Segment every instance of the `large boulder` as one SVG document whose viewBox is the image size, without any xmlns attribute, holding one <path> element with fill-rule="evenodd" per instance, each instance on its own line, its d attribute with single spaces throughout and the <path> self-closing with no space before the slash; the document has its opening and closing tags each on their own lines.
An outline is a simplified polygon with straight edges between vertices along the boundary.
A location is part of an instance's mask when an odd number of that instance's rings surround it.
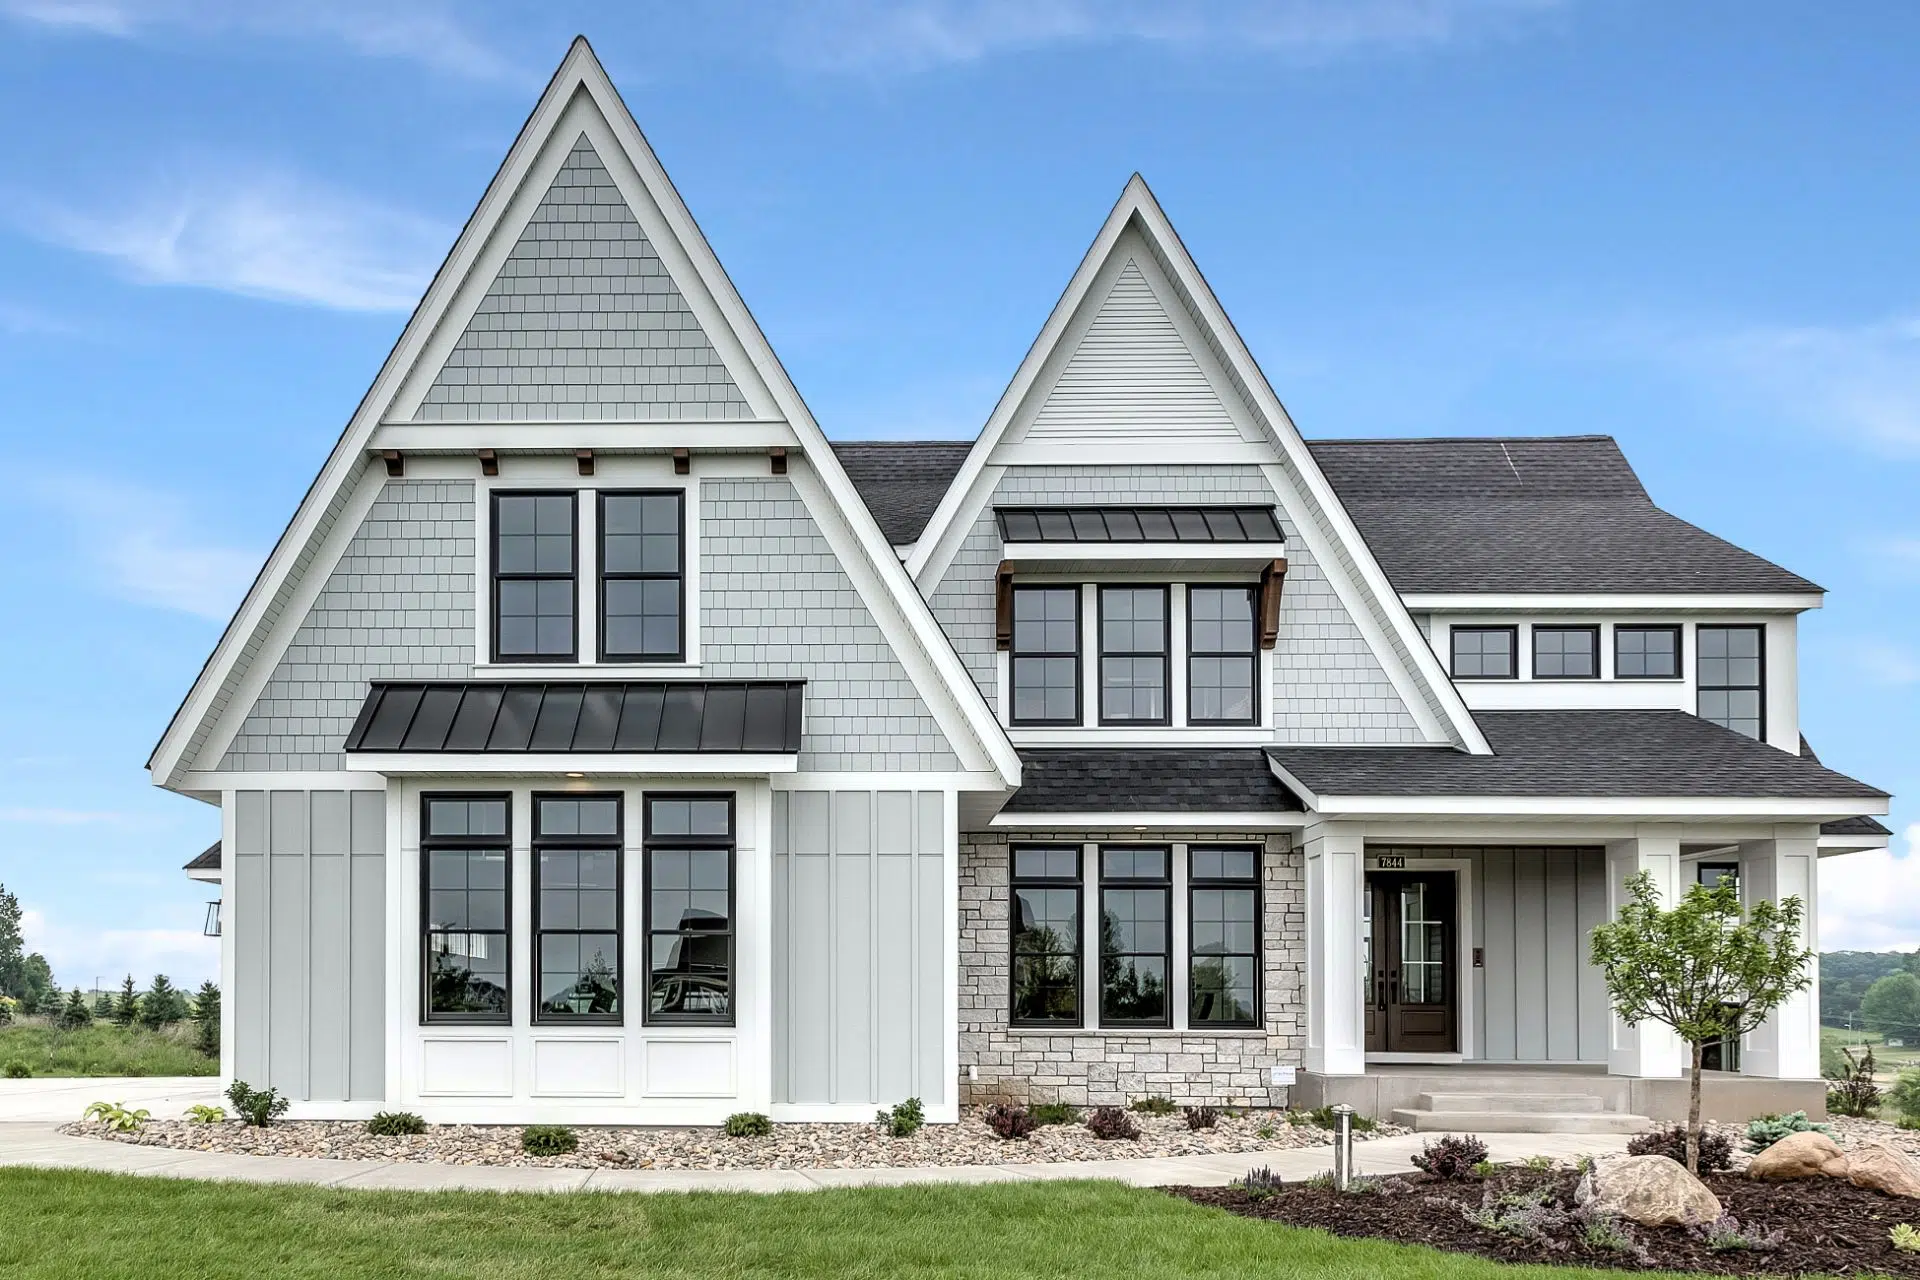
<svg viewBox="0 0 1920 1280">
<path fill-rule="evenodd" d="M 1721 1202 L 1701 1181 L 1673 1159 L 1660 1155 L 1607 1157 L 1597 1161 L 1576 1187 L 1575 1203 L 1601 1213 L 1612 1214 L 1646 1226 L 1689 1225 L 1712 1223 L 1722 1217 Z"/>
<path fill-rule="evenodd" d="M 1747 1169 L 1748 1176 L 1756 1180 L 1775 1181 L 1823 1176 L 1843 1178 L 1848 1176 L 1849 1158 L 1828 1135 L 1813 1131 L 1805 1131 L 1788 1135 L 1753 1157 Z"/>
<path fill-rule="evenodd" d="M 1848 1157 L 1847 1178 L 1856 1186 L 1876 1190 L 1888 1195 L 1920 1199 L 1920 1162 L 1889 1146 L 1879 1143 L 1869 1143 L 1854 1149 Z"/>
</svg>

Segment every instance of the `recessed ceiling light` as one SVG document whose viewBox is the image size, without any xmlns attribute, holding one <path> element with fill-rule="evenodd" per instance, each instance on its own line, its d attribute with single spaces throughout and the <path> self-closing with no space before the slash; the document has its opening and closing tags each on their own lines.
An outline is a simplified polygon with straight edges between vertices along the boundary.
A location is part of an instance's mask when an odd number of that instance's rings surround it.
<svg viewBox="0 0 1920 1280">
<path fill-rule="evenodd" d="M 567 772 L 565 776 L 570 779 L 583 779 L 586 774 L 579 772 Z"/>
</svg>

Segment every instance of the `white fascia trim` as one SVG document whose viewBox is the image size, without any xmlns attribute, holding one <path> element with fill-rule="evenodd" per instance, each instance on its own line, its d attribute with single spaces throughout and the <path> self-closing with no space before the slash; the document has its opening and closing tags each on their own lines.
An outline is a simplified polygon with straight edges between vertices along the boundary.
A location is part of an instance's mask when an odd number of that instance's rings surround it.
<svg viewBox="0 0 1920 1280">
<path fill-rule="evenodd" d="M 1000 813 L 991 819 L 989 826 L 1001 829 L 1042 830 L 1077 828 L 1125 830 L 1137 827 L 1153 830 L 1210 831 L 1218 829 L 1279 830 L 1301 829 L 1313 815 L 1290 812 L 1162 812 L 1132 813 L 1105 812 L 1039 813 Z"/>
<path fill-rule="evenodd" d="M 763 451 L 774 447 L 797 448 L 800 440 L 785 421 L 732 420 L 691 422 L 678 420 L 626 422 L 598 419 L 573 422 L 385 422 L 376 428 L 367 448 L 373 451 L 396 449 L 406 452 L 468 453 L 487 447 L 501 453 L 518 452 L 568 454 L 585 447 L 600 453 L 666 453 L 679 448 L 735 452 Z"/>
<path fill-rule="evenodd" d="M 185 873 L 189 879 L 197 882 L 220 886 L 223 882 L 221 870 L 216 868 L 211 870 L 189 870 Z"/>
<path fill-rule="evenodd" d="M 1889 835 L 1820 835 L 1817 839 L 1818 856 L 1824 857 L 1889 848 Z"/>
<path fill-rule="evenodd" d="M 344 771 L 338 772 L 304 771 L 275 772 L 269 771 L 208 771 L 183 774 L 181 788 L 199 791 L 252 790 L 385 790 L 387 780 L 382 774 L 370 771 Z"/>
<path fill-rule="evenodd" d="M 347 755 L 357 766 L 390 776 L 466 775 L 473 774 L 518 776 L 583 774 L 587 779 L 599 777 L 695 776 L 757 776 L 797 772 L 797 755 L 755 753 L 703 754 L 564 754 L 396 753 L 362 752 Z"/>
<path fill-rule="evenodd" d="M 1125 747 L 1174 750 L 1201 747 L 1235 747 L 1258 748 L 1275 744 L 1273 730 L 1255 726 L 1225 727 L 1199 726 L 1158 726 L 1150 729 L 1092 725 L 1051 728 L 1015 728 L 1010 733 L 1019 747 Z"/>
<path fill-rule="evenodd" d="M 1463 796 L 1385 796 L 1320 794 L 1303 800 L 1322 818 L 1415 815 L 1611 816 L 1664 817 L 1759 817 L 1825 820 L 1887 811 L 1885 802 L 1844 801 L 1820 799 L 1713 797 Z M 1874 810 L 1863 806 L 1878 803 Z"/>
<path fill-rule="evenodd" d="M 1201 563 L 1220 568 L 1259 567 L 1285 555 L 1284 542 L 1231 544 L 1118 542 L 1110 543 L 1041 542 L 1003 542 L 1001 558 L 1022 565 L 1051 568 L 1064 564 L 1095 562 L 1114 569 L 1136 564 L 1151 566 L 1170 561 Z"/>
<path fill-rule="evenodd" d="M 1686 615 L 1702 612 L 1796 612 L 1823 607 L 1822 593 L 1685 594 L 1661 593 L 1412 593 L 1400 597 L 1408 609 L 1417 612 L 1500 613 L 1513 612 L 1536 613 L 1594 612 L 1663 613 Z"/>
<path fill-rule="evenodd" d="M 1320 797 L 1311 789 L 1269 755 L 1267 761 L 1271 773 L 1312 811 L 1318 811 L 1321 806 Z"/>
<path fill-rule="evenodd" d="M 773 791 L 820 790 L 872 791 L 967 792 L 1004 793 L 1006 789 L 995 772 L 972 772 L 798 771 L 769 780 Z"/>
<path fill-rule="evenodd" d="M 1194 441 L 1180 444 L 1146 442 L 1128 442 L 1102 446 L 1100 462 L 1130 465 L 1182 464 L 1256 465 L 1271 461 L 1271 448 L 1265 444 L 1246 441 Z M 999 448 L 991 461 L 997 464 L 1016 464 L 1023 466 L 1085 466 L 1088 460 L 1085 445 L 1055 444 L 1022 440 L 1015 445 Z M 1008 455 L 1017 447 L 1017 459 Z"/>
</svg>

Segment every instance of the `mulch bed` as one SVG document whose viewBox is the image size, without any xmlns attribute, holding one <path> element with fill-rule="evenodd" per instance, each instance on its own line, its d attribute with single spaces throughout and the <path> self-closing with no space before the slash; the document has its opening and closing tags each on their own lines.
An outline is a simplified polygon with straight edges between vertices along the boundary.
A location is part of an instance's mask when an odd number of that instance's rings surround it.
<svg viewBox="0 0 1920 1280">
<path fill-rule="evenodd" d="M 1889 1228 L 1903 1221 L 1920 1228 L 1920 1201 L 1893 1198 L 1834 1179 L 1818 1178 L 1785 1183 L 1756 1183 L 1736 1174 L 1709 1174 L 1703 1179 L 1746 1232 L 1784 1231 L 1785 1239 L 1772 1251 L 1715 1250 L 1689 1228 L 1626 1226 L 1644 1253 L 1635 1254 L 1588 1245 L 1583 1223 L 1548 1213 L 1546 1233 L 1534 1239 L 1488 1229 L 1468 1219 L 1502 1196 L 1535 1195 L 1551 1207 L 1571 1211 L 1578 1175 L 1570 1170 L 1509 1169 L 1484 1180 L 1444 1183 L 1419 1174 L 1370 1179 L 1368 1193 L 1342 1193 L 1295 1182 L 1262 1199 L 1234 1187 L 1168 1187 L 1170 1194 L 1242 1216 L 1324 1230 L 1338 1236 L 1373 1238 L 1474 1254 L 1504 1262 L 1683 1271 L 1732 1276 L 1820 1275 L 1920 1277 L 1920 1255 L 1895 1251 L 1888 1242 Z"/>
</svg>

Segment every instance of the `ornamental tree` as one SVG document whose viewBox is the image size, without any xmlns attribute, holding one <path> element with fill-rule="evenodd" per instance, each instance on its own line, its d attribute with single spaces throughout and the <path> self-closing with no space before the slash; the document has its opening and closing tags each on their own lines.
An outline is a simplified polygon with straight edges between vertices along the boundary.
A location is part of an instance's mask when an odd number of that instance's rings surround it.
<svg viewBox="0 0 1920 1280">
<path fill-rule="evenodd" d="M 1884 976 L 1868 988 L 1861 1001 L 1863 1020 L 1868 1028 L 1909 1043 L 1920 1036 L 1920 979 L 1905 970 Z"/>
<path fill-rule="evenodd" d="M 1690 1046 L 1690 1096 L 1685 1154 L 1688 1172 L 1698 1173 L 1703 1045 L 1753 1031 L 1788 997 L 1810 985 L 1812 952 L 1800 944 L 1804 907 L 1797 895 L 1757 904 L 1743 912 L 1736 887 L 1726 880 L 1714 886 L 1693 885 L 1672 909 L 1662 907 L 1652 874 L 1643 871 L 1628 882 L 1629 898 L 1613 921 L 1592 930 L 1591 962 L 1602 970 L 1613 1009 L 1629 1026 L 1651 1021 L 1671 1028 Z"/>
</svg>

